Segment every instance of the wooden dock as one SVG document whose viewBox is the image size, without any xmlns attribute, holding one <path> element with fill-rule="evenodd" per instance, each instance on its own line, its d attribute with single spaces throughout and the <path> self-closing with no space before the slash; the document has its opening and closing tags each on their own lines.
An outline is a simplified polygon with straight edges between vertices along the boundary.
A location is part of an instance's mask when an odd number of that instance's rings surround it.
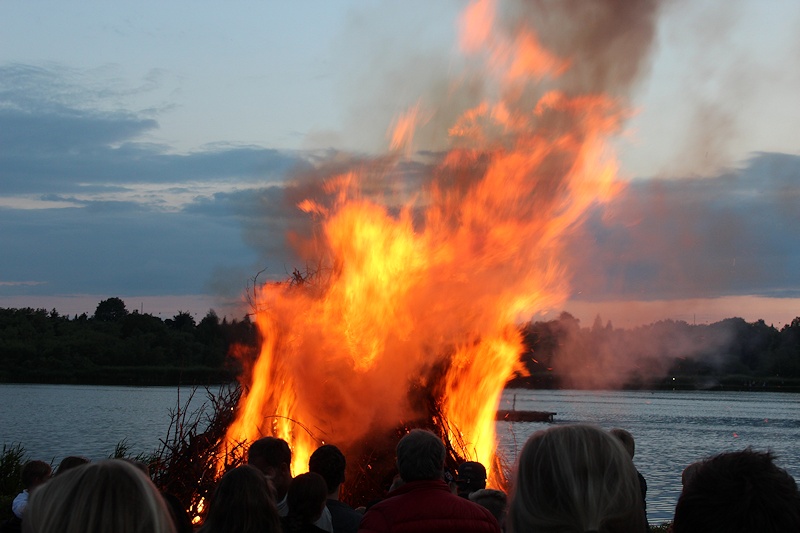
<svg viewBox="0 0 800 533">
<path fill-rule="evenodd" d="M 539 411 L 529 411 L 507 410 L 497 410 L 496 420 L 499 420 L 513 422 L 548 422 L 552 423 L 554 421 L 554 417 L 557 413 L 553 412 Z"/>
</svg>

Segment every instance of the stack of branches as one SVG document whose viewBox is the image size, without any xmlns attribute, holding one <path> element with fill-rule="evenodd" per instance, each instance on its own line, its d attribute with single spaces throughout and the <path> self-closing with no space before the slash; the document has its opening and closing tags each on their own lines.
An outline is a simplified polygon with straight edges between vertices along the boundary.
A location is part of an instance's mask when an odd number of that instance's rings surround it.
<svg viewBox="0 0 800 533">
<path fill-rule="evenodd" d="M 205 504 L 212 494 L 218 479 L 223 470 L 244 463 L 244 449 L 240 444 L 231 448 L 224 446 L 226 432 L 235 415 L 235 410 L 242 392 L 239 385 L 225 385 L 215 393 L 206 387 L 207 400 L 198 408 L 192 409 L 190 405 L 197 391 L 193 389 L 187 401 L 170 412 L 171 420 L 167 435 L 154 455 L 150 465 L 153 481 L 160 490 L 177 498 L 193 519 L 202 518 Z"/>
<path fill-rule="evenodd" d="M 450 422 L 443 412 L 443 387 L 445 372 L 449 361 L 445 357 L 441 362 L 424 372 L 422 377 L 409 383 L 408 398 L 417 417 L 404 421 L 389 430 L 381 429 L 374 429 L 368 432 L 369 437 L 345 451 L 348 461 L 346 480 L 341 493 L 342 499 L 353 506 L 367 505 L 385 497 L 397 474 L 395 449 L 399 440 L 411 430 L 417 428 L 429 430 L 441 438 L 446 448 L 445 467 L 455 474 L 459 465 L 472 456 L 467 443 L 460 437 L 461 432 L 451 426 Z M 508 466 L 500 457 L 496 456 L 491 466 L 498 474 L 504 489 L 507 478 Z"/>
</svg>

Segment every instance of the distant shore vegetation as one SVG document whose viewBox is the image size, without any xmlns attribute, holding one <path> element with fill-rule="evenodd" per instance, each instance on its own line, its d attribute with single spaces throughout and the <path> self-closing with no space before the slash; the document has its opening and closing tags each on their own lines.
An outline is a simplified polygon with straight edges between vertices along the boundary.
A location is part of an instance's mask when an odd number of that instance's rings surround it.
<svg viewBox="0 0 800 533">
<path fill-rule="evenodd" d="M 734 317 L 711 324 L 694 325 L 681 321 L 666 320 L 630 329 L 617 329 L 597 317 L 589 328 L 568 313 L 562 313 L 557 320 L 528 322 L 519 326 L 525 349 L 520 356 L 520 370 L 509 383 L 509 387 L 602 389 L 690 389 L 800 391 L 800 316 L 778 329 L 762 320 L 751 323 Z M 62 316 L 54 309 L 0 308 L 0 382 L 133 385 L 203 385 L 232 382 L 253 363 L 259 352 L 259 331 L 248 315 L 240 319 L 221 318 L 212 309 L 198 322 L 191 313 L 182 311 L 167 320 L 137 310 L 129 311 L 121 298 L 113 297 L 99 302 L 93 315 Z"/>
<path fill-rule="evenodd" d="M 129 312 L 123 300 L 113 297 L 100 302 L 92 316 L 83 314 L 72 317 L 61 315 L 54 309 L 10 308 L 0 309 L 0 382 L 19 383 L 109 384 L 126 385 L 200 385 L 233 381 L 242 370 L 240 360 L 230 354 L 237 353 L 248 358 L 247 349 L 254 349 L 258 342 L 257 329 L 247 316 L 239 320 L 218 317 L 212 309 L 198 323 L 192 314 L 183 311 L 165 320 L 136 310 Z"/>
</svg>

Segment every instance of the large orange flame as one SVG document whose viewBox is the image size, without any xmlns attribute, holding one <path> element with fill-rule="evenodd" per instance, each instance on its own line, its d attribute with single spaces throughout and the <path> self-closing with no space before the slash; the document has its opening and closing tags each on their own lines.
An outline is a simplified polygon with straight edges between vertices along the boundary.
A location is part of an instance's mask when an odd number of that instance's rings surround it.
<svg viewBox="0 0 800 533">
<path fill-rule="evenodd" d="M 607 142 L 624 118 L 616 101 L 599 94 L 571 94 L 557 90 L 555 84 L 571 63 L 545 50 L 530 30 L 520 28 L 512 37 L 493 37 L 494 3 L 488 0 L 471 4 L 462 20 L 464 50 L 483 60 L 496 83 L 496 95 L 465 110 L 449 128 L 452 149 L 427 170 L 427 177 L 414 198 L 399 205 L 376 197 L 366 185 L 377 172 L 383 180 L 401 180 L 421 111 L 419 105 L 399 120 L 391 137 L 392 155 L 371 166 L 366 163 L 326 178 L 322 194 L 310 196 L 297 205 L 316 222 L 314 235 L 299 243 L 309 263 L 315 265 L 313 276 L 298 283 L 265 284 L 255 292 L 256 320 L 264 342 L 227 440 L 232 444 L 274 434 L 290 442 L 294 455 L 293 472 L 306 471 L 309 453 L 322 441 L 344 446 L 357 442 L 375 428 L 390 428 L 415 417 L 409 397 L 409 384 L 439 368 L 442 413 L 447 420 L 450 441 L 459 445 L 464 456 L 487 465 L 494 485 L 495 415 L 504 384 L 520 367 L 521 340 L 518 321 L 559 307 L 569 295 L 569 266 L 564 257 L 564 236 L 576 227 L 590 206 L 615 195 L 617 164 Z"/>
</svg>

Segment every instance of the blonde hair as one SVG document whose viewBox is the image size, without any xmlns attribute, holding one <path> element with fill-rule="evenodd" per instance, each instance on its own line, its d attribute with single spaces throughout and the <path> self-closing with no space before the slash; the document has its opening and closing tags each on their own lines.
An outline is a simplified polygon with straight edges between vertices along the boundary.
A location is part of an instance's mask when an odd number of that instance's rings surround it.
<svg viewBox="0 0 800 533">
<path fill-rule="evenodd" d="M 30 497 L 23 526 L 24 533 L 175 533 L 174 527 L 168 510 L 158 490 L 146 475 L 134 466 L 123 460 L 108 460 L 76 467 L 52 479 L 37 489 Z"/>
<path fill-rule="evenodd" d="M 506 522 L 511 532 L 569 532 L 582 533 L 587 531 L 608 532 L 647 532 L 647 526 L 637 474 L 630 457 L 619 440 L 601 429 L 593 426 L 579 424 L 552 427 L 534 434 L 526 443 L 519 457 Z"/>
</svg>

